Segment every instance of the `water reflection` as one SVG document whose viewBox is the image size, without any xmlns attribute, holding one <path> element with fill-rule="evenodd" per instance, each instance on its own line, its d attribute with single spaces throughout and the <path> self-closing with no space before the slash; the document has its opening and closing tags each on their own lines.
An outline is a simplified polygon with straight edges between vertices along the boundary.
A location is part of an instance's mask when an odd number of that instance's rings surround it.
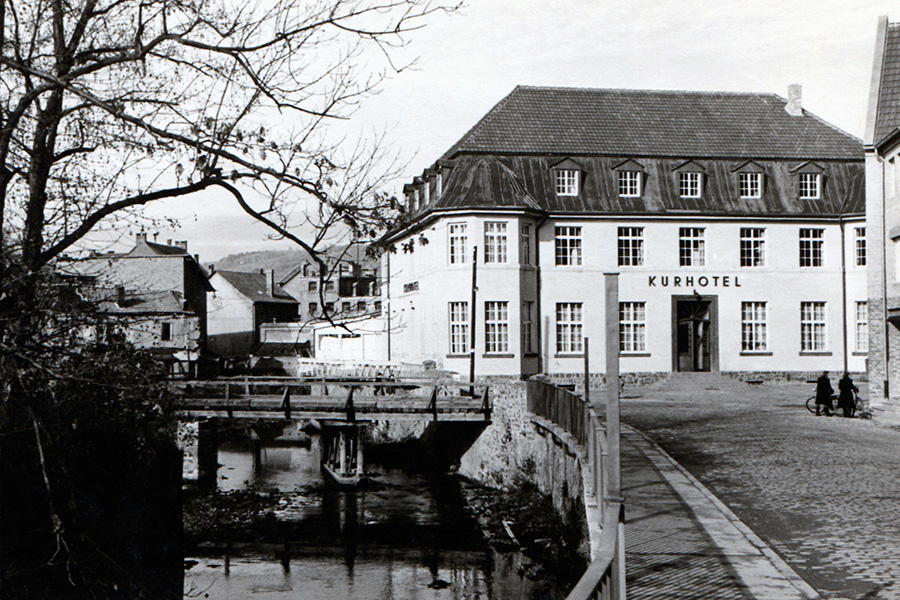
<svg viewBox="0 0 900 600">
<path fill-rule="evenodd" d="M 226 600 L 249 598 L 272 599 L 378 599 L 385 600 L 438 599 L 556 600 L 565 596 L 546 583 L 529 581 L 518 575 L 526 559 L 518 553 L 497 554 L 485 546 L 475 522 L 464 512 L 458 489 L 452 480 L 436 480 L 375 464 L 366 467 L 380 472 L 371 488 L 345 492 L 324 485 L 320 471 L 318 439 L 314 436 L 309 443 L 283 442 L 254 449 L 251 441 L 229 441 L 220 446 L 218 487 L 222 490 L 275 489 L 284 493 L 269 527 L 262 535 L 236 531 L 228 540 L 210 540 L 194 549 L 196 565 L 185 573 L 185 596 Z"/>
</svg>

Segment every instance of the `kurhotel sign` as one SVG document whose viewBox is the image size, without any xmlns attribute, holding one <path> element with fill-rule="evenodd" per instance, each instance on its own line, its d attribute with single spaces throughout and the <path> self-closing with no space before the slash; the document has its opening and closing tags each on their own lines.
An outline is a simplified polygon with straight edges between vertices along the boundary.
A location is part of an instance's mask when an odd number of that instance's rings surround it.
<svg viewBox="0 0 900 600">
<path fill-rule="evenodd" d="M 648 276 L 648 287 L 712 287 L 716 288 L 721 287 L 725 288 L 730 287 L 740 288 L 739 276 Z"/>
</svg>

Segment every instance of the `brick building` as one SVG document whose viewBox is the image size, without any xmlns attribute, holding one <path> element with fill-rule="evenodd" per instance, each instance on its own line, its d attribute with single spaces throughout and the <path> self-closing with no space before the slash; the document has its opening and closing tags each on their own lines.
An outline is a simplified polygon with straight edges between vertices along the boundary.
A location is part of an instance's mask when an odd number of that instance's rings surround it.
<svg viewBox="0 0 900 600">
<path fill-rule="evenodd" d="M 572 374 L 583 370 L 584 337 L 592 338 L 590 363 L 595 371 L 604 370 L 603 272 L 620 272 L 621 372 L 635 376 L 681 371 L 722 371 L 758 378 L 808 375 L 821 370 L 864 372 L 867 342 L 866 241 L 862 142 L 802 109 L 799 86 L 793 86 L 787 100 L 773 94 L 685 92 L 517 87 L 406 189 L 410 224 L 385 236 L 381 243 L 395 250 L 384 255 L 383 270 L 389 285 L 387 318 L 392 360 L 433 360 L 442 368 L 467 374 L 473 344 L 477 374 Z M 472 298 L 473 254 L 477 250 L 477 287 Z"/>
<path fill-rule="evenodd" d="M 900 417 L 900 306 L 900 194 L 900 173 L 898 169 L 900 150 L 900 23 L 889 23 L 887 17 L 881 17 L 878 22 L 875 53 L 865 136 L 866 188 L 866 207 L 870 248 L 868 283 L 870 323 L 869 382 L 868 398 L 877 415 L 884 411 Z"/>
</svg>

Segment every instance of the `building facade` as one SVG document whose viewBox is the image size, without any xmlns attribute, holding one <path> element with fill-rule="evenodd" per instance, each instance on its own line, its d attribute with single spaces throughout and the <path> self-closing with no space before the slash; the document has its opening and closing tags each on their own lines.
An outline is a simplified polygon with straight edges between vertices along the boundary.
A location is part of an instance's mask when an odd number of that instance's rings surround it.
<svg viewBox="0 0 900 600">
<path fill-rule="evenodd" d="M 871 251 L 868 275 L 868 289 L 871 322 L 869 364 L 869 403 L 874 413 L 900 417 L 900 310 L 900 195 L 900 175 L 897 168 L 900 163 L 900 23 L 889 23 L 885 16 L 878 21 L 875 53 L 865 136 L 866 183 L 866 207 Z"/>
<path fill-rule="evenodd" d="M 392 360 L 433 360 L 442 368 L 468 374 L 474 345 L 475 375 L 573 374 L 584 369 L 584 338 L 591 338 L 589 361 L 593 372 L 605 369 L 603 273 L 619 273 L 620 358 L 622 372 L 634 376 L 682 371 L 732 372 L 758 378 L 808 375 L 819 370 L 864 372 L 867 347 L 866 236 L 862 142 L 804 111 L 797 87 L 787 101 L 775 95 L 517 87 L 423 175 L 407 187 L 408 225 L 385 236 L 383 268 L 388 280 L 386 319 Z"/>
</svg>

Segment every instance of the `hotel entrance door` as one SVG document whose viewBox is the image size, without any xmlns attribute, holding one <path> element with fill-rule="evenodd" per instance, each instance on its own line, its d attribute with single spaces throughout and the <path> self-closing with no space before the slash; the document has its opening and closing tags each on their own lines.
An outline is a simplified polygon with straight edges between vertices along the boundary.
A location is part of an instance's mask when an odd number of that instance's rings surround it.
<svg viewBox="0 0 900 600">
<path fill-rule="evenodd" d="M 680 372 L 689 372 L 708 371 L 712 370 L 711 359 L 714 344 L 713 301 L 694 299 L 688 300 L 678 299 L 674 301 L 675 348 L 676 352 L 675 369 Z"/>
</svg>

